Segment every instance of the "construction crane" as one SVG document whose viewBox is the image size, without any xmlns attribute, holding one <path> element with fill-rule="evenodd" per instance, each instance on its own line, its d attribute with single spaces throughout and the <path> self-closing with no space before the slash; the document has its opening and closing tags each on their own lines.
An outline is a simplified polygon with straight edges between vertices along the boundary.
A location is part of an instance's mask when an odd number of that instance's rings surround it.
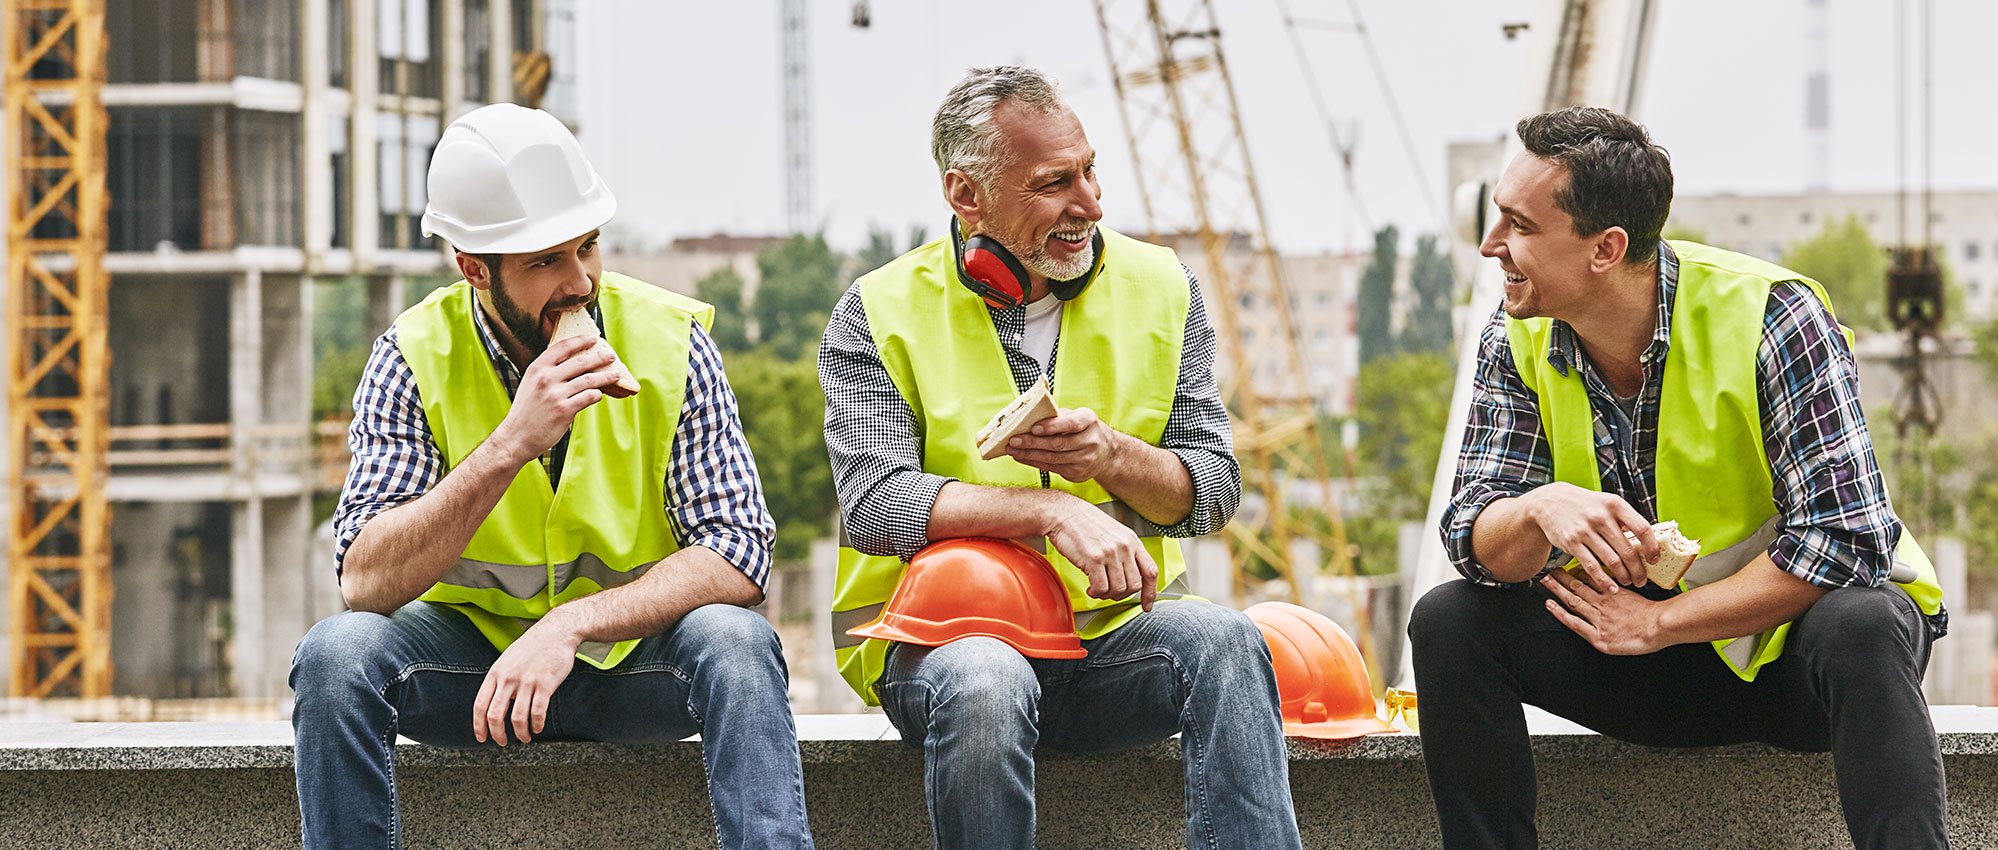
<svg viewBox="0 0 1998 850">
<path fill-rule="evenodd" d="M 104 0 L 0 0 L 6 35 L 5 102 L 8 249 L 5 331 L 7 345 L 9 626 L 10 694 L 28 697 L 109 695 L 112 680 L 109 509 L 105 493 L 108 439 L 107 228 Z"/>
<path fill-rule="evenodd" d="M 1245 139 L 1218 27 L 1209 0 L 1096 0 L 1097 15 L 1136 172 L 1136 185 L 1153 241 L 1172 231 L 1199 242 L 1199 270 L 1216 295 L 1208 305 L 1227 361 L 1221 387 L 1234 421 L 1236 452 L 1244 480 L 1245 503 L 1225 532 L 1238 573 L 1255 559 L 1267 562 L 1289 583 L 1292 601 L 1303 601 L 1311 581 L 1325 572 L 1352 577 L 1354 564 L 1336 500 L 1319 417 L 1292 314 L 1292 304 L 1283 269 L 1268 238 L 1265 211 Z M 1357 599 L 1354 608 L 1362 650 L 1373 658 L 1366 604 Z M 1257 381 L 1258 352 L 1275 352 L 1274 371 Z"/>
<path fill-rule="evenodd" d="M 804 0 L 780 0 L 781 60 L 783 78 L 785 225 L 789 234 L 803 234 L 815 229 L 813 187 L 812 131 L 813 123 L 810 89 L 810 67 L 809 10 Z M 866 27 L 868 17 L 864 5 L 855 8 L 855 26 Z"/>
</svg>

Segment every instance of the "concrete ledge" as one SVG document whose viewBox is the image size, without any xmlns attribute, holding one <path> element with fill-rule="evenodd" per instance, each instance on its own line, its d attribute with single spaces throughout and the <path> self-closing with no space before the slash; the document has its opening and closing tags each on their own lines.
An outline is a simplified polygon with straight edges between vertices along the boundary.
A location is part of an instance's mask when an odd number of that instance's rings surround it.
<svg viewBox="0 0 1998 850">
<path fill-rule="evenodd" d="M 289 724 L 259 723 L 28 723 L 0 725 L 0 847 L 297 847 L 298 839 Z M 1624 744 L 1534 711 L 1529 722 L 1539 766 L 1542 834 L 1549 846 L 1804 848 L 1848 848 L 1827 758 L 1757 745 L 1670 751 Z M 401 742 L 396 750 L 410 846 L 713 847 L 713 835 L 697 739 L 654 747 L 564 742 L 462 751 Z M 820 847 L 929 847 L 919 751 L 904 745 L 881 715 L 803 715 L 798 720 L 814 834 Z M 1307 847 L 1426 847 L 1438 842 L 1417 736 L 1396 733 L 1343 743 L 1291 739 L 1291 781 Z M 1185 818 L 1177 740 L 1131 750 L 1087 755 L 1045 750 L 1038 758 L 1040 847 L 1183 847 Z M 1998 708 L 1940 707 L 1933 710 L 1952 791 L 1952 834 L 1959 846 L 1998 846 Z"/>
</svg>

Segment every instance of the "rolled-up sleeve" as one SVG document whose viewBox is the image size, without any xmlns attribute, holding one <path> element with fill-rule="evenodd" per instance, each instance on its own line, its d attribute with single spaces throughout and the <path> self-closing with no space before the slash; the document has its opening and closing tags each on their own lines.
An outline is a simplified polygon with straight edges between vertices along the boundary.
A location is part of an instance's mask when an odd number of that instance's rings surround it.
<svg viewBox="0 0 1998 850">
<path fill-rule="evenodd" d="M 336 575 L 343 567 L 344 555 L 367 522 L 385 510 L 413 501 L 424 494 L 442 478 L 444 462 L 428 427 L 414 377 L 397 346 L 394 326 L 374 342 L 353 400 L 354 415 L 348 433 L 350 465 L 333 518 Z"/>
<path fill-rule="evenodd" d="M 845 532 L 854 548 L 869 555 L 909 557 L 928 543 L 928 520 L 942 485 L 955 479 L 922 471 L 921 432 L 913 411 L 896 389 L 874 345 L 858 288 L 849 288 L 833 310 L 819 353 L 819 376 L 825 395 L 825 436 Z"/>
<path fill-rule="evenodd" d="M 760 587 L 767 586 L 775 528 L 761 489 L 759 475 L 740 422 L 737 401 L 727 381 L 719 351 L 706 331 L 696 324 L 692 333 L 687 388 L 673 442 L 665 509 L 671 527 L 683 547 L 697 545 L 712 549 Z"/>
<path fill-rule="evenodd" d="M 1537 395 L 1525 386 L 1513 361 L 1502 312 L 1496 312 L 1482 333 L 1471 404 L 1454 480 L 1453 495 L 1442 516 L 1440 530 L 1446 550 L 1459 574 L 1482 583 L 1497 584 L 1490 571 L 1474 558 L 1473 528 L 1484 507 L 1499 499 L 1519 496 L 1552 480 L 1551 450 L 1542 429 Z"/>
<path fill-rule="evenodd" d="M 1877 586 L 1887 581 L 1892 568 L 1891 554 L 1902 530 L 1889 502 L 1859 401 L 1857 369 L 1854 358 L 1829 311 L 1800 284 L 1788 283 L 1772 288 L 1758 360 L 1758 376 L 1766 455 L 1770 462 L 1781 531 L 1768 553 L 1776 566 L 1819 587 Z"/>
<path fill-rule="evenodd" d="M 1241 503 L 1242 481 L 1238 459 L 1234 456 L 1231 424 L 1219 391 L 1214 368 L 1217 349 L 1216 333 L 1208 316 L 1195 274 L 1183 266 L 1189 289 L 1189 303 L 1181 359 L 1172 408 L 1159 445 L 1176 455 L 1189 474 L 1193 492 L 1192 507 L 1186 519 L 1161 531 L 1169 537 L 1189 537 L 1217 532 L 1230 521 Z"/>
</svg>

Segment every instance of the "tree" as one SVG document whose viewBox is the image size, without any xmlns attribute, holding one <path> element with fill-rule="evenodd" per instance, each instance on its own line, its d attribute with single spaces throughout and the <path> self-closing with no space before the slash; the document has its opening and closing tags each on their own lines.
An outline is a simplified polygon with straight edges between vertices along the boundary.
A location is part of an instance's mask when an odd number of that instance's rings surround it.
<svg viewBox="0 0 1998 850">
<path fill-rule="evenodd" d="M 1888 256 L 1856 215 L 1849 215 L 1843 220 L 1828 220 L 1818 235 L 1790 246 L 1782 255 L 1781 265 L 1815 280 L 1824 286 L 1841 323 L 1856 329 L 1888 330 L 1884 295 Z"/>
<path fill-rule="evenodd" d="M 925 229 L 919 226 L 912 228 L 906 248 L 897 249 L 891 232 L 879 226 L 870 226 L 867 245 L 856 257 L 857 275 L 863 275 L 879 268 L 894 260 L 907 251 L 922 246 L 927 241 Z"/>
<path fill-rule="evenodd" d="M 1455 365 L 1446 353 L 1431 351 L 1394 354 L 1362 367 L 1356 413 L 1360 435 L 1354 472 L 1365 482 L 1360 494 L 1365 508 L 1347 515 L 1347 534 L 1358 550 L 1358 570 L 1364 574 L 1390 574 L 1397 571 L 1398 529 L 1402 523 L 1424 519 L 1449 412 Z"/>
<path fill-rule="evenodd" d="M 1418 239 L 1417 250 L 1411 269 L 1410 282 L 1416 299 L 1404 325 L 1398 348 L 1403 351 L 1434 351 L 1448 354 L 1453 347 L 1454 335 L 1451 312 L 1455 282 L 1450 259 L 1446 253 L 1438 249 L 1436 235 L 1424 235 Z"/>
<path fill-rule="evenodd" d="M 1375 234 L 1375 246 L 1371 260 L 1361 277 L 1356 307 L 1356 318 L 1360 347 L 1360 363 L 1362 367 L 1393 352 L 1393 338 L 1391 334 L 1393 300 L 1393 287 L 1398 257 L 1397 252 L 1399 235 L 1396 227 L 1390 224 L 1383 227 Z"/>
<path fill-rule="evenodd" d="M 742 423 L 777 530 L 774 556 L 781 560 L 805 558 L 812 540 L 829 532 L 829 520 L 838 508 L 823 431 L 824 399 L 818 380 L 815 356 L 790 359 L 780 358 L 765 348 L 736 353 L 725 361 L 730 383 L 736 393 Z"/>
<path fill-rule="evenodd" d="M 822 235 L 799 235 L 758 253 L 757 259 L 761 280 L 753 307 L 759 330 L 759 342 L 768 347 L 781 359 L 793 360 L 810 350 L 822 334 L 833 307 L 844 287 L 840 276 L 842 260 L 829 249 Z"/>
<path fill-rule="evenodd" d="M 375 332 L 367 326 L 367 288 L 359 278 L 321 279 L 314 285 L 312 414 L 315 420 L 351 414 L 353 395 L 363 372 Z"/>
<path fill-rule="evenodd" d="M 710 333 L 720 350 L 729 353 L 747 350 L 750 346 L 747 328 L 748 319 L 743 303 L 744 281 L 732 266 L 724 265 L 711 270 L 696 282 L 696 298 L 715 307 L 715 316 Z"/>
</svg>

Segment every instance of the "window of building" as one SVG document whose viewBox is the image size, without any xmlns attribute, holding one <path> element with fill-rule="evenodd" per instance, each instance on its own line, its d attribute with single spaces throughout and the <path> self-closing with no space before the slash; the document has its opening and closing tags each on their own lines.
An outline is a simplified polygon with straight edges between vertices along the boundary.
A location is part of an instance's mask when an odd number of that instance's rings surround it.
<svg viewBox="0 0 1998 850">
<path fill-rule="evenodd" d="M 379 216 L 379 247 L 409 249 L 423 246 L 425 242 L 420 229 L 421 214 L 427 201 L 426 179 L 430 158 L 441 130 L 437 116 L 425 114 L 409 114 L 380 113 L 377 117 Z"/>
<path fill-rule="evenodd" d="M 1742 226 L 1747 226 L 1751 224 L 1751 216 L 1747 213 L 1742 213 L 1738 215 L 1738 224 Z"/>
<path fill-rule="evenodd" d="M 329 122 L 329 164 L 332 174 L 332 228 L 330 246 L 334 248 L 352 248 L 352 169 L 349 142 L 352 121 L 345 116 Z"/>
<path fill-rule="evenodd" d="M 463 12 L 465 43 L 464 59 L 464 99 L 473 103 L 485 103 L 490 101 L 487 84 L 489 76 L 488 69 L 491 59 L 491 28 L 490 11 L 487 0 L 465 0 Z"/>
<path fill-rule="evenodd" d="M 239 245 L 300 245 L 299 156 L 299 115 L 241 110 L 235 113 L 234 140 L 236 215 L 236 231 Z"/>
<path fill-rule="evenodd" d="M 1980 247 L 1978 242 L 1974 241 L 1969 241 L 1964 244 L 1964 256 L 1967 261 L 1974 261 L 1978 259 L 1980 254 Z"/>
<path fill-rule="evenodd" d="M 201 207 L 203 167 L 199 113 L 193 109 L 112 109 L 107 135 L 107 187 L 112 200 L 108 207 L 109 251 L 151 251 L 162 248 L 193 251 L 201 248 Z"/>
<path fill-rule="evenodd" d="M 297 3 L 291 2 L 269 2 L 265 0 L 236 0 L 234 5 L 233 42 L 236 75 L 294 82 L 299 80 Z"/>
<path fill-rule="evenodd" d="M 1315 306 L 1321 311 L 1329 309 L 1331 305 L 1331 298 L 1329 293 L 1324 292 L 1320 292 L 1315 294 Z"/>
<path fill-rule="evenodd" d="M 114 47 L 105 52 L 107 81 L 115 83 L 199 82 L 197 66 L 198 42 L 196 0 L 107 0 L 105 12 L 105 39 Z"/>
<path fill-rule="evenodd" d="M 1812 223 L 1813 216 L 1810 211 L 1804 211 L 1800 213 L 1800 223 L 1804 225 L 1808 225 Z"/>
<path fill-rule="evenodd" d="M 328 42 L 328 65 L 329 85 L 334 88 L 346 88 L 349 83 L 349 55 L 350 51 L 348 9 L 347 0 L 327 0 L 327 11 L 326 30 Z"/>
<path fill-rule="evenodd" d="M 379 0 L 377 8 L 377 42 L 379 58 L 379 89 L 381 93 L 435 98 L 441 95 L 441 29 L 437 24 L 441 15 L 441 0 Z"/>
</svg>

